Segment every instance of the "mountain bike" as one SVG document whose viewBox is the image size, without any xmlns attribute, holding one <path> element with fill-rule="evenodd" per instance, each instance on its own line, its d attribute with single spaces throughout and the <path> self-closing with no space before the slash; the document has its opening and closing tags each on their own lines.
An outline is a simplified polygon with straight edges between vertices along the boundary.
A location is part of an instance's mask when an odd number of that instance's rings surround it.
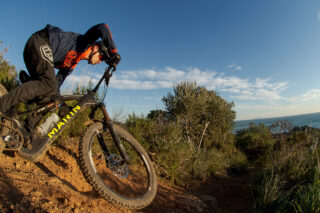
<svg viewBox="0 0 320 213">
<path fill-rule="evenodd" d="M 6 151 L 15 151 L 23 158 L 31 161 L 36 162 L 43 156 L 58 136 L 74 121 L 78 118 L 79 114 L 86 109 L 90 109 L 89 120 L 91 124 L 86 129 L 80 140 L 78 145 L 80 168 L 87 182 L 104 198 L 110 202 L 119 206 L 131 209 L 140 209 L 145 207 L 151 203 L 154 199 L 157 191 L 157 181 L 155 169 L 147 153 L 135 138 L 123 128 L 112 122 L 106 109 L 104 102 L 105 95 L 100 101 L 96 94 L 103 81 L 105 81 L 107 90 L 112 73 L 116 70 L 116 66 L 108 66 L 103 75 L 93 90 L 89 91 L 84 95 L 61 95 L 29 101 L 26 105 L 25 109 L 18 111 L 15 106 L 13 116 L 8 117 L 1 114 L 0 133 L 0 154 L 1 152 L 1 147 Z M 47 130 L 39 128 L 47 123 L 51 116 L 59 118 L 46 126 Z M 0 96 L 7 92 L 2 85 L 0 85 Z M 73 103 L 71 106 L 65 103 L 69 101 Z M 102 119 L 97 118 L 100 112 Z"/>
</svg>

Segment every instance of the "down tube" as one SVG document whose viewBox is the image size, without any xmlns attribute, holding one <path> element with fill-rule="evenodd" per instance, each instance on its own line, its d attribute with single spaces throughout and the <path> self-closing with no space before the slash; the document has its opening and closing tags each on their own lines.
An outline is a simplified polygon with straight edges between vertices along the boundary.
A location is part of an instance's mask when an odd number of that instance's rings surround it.
<svg viewBox="0 0 320 213">
<path fill-rule="evenodd" d="M 83 105 L 77 104 L 69 111 L 69 113 L 59 120 L 55 126 L 47 133 L 47 137 L 46 138 L 50 140 L 54 140 L 72 121 L 76 118 L 78 114 L 86 108 L 84 104 Z"/>
</svg>

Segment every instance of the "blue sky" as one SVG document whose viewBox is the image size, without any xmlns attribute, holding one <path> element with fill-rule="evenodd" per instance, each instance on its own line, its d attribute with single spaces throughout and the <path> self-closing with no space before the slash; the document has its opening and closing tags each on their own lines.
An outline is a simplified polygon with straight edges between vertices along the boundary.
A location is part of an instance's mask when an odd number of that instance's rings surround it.
<svg viewBox="0 0 320 213">
<path fill-rule="evenodd" d="M 20 1 L 13 0 L 2 2 L 0 17 L 0 39 L 5 47 L 9 47 L 9 51 L 5 56 L 18 70 L 25 69 L 22 54 L 26 41 L 31 34 L 49 24 L 55 25 L 66 31 L 84 33 L 93 25 L 104 22 L 109 25 L 122 59 L 117 72 L 111 81 L 111 87 L 106 98 L 108 108 L 114 113 L 122 112 L 127 113 L 145 114 L 154 109 L 164 109 L 161 99 L 170 92 L 176 83 L 184 81 L 194 81 L 210 90 L 214 90 L 227 101 L 234 102 L 238 120 L 320 112 L 320 0 L 170 0 L 122 0 L 112 1 L 104 0 L 92 1 L 74 0 L 64 1 L 60 0 L 50 1 L 40 0 Z M 71 91 L 77 82 L 85 84 L 91 78 L 95 81 L 103 73 L 104 65 L 91 66 L 82 61 L 67 79 L 63 87 L 65 91 Z"/>
</svg>

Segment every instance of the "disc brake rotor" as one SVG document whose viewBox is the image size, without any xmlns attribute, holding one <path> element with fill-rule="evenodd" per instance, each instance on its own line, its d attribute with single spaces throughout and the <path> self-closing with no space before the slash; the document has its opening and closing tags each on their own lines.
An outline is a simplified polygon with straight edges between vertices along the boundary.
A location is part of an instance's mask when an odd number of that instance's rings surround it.
<svg viewBox="0 0 320 213">
<path fill-rule="evenodd" d="M 114 175 L 120 178 L 127 178 L 129 174 L 129 170 L 127 164 L 123 161 L 122 157 L 116 154 L 111 154 L 108 158 L 108 168 L 112 171 Z"/>
</svg>

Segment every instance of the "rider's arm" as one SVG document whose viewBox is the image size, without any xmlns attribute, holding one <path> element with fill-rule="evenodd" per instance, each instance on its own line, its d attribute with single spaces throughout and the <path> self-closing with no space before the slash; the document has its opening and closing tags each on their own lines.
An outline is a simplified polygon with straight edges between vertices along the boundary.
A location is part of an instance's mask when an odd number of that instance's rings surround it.
<svg viewBox="0 0 320 213">
<path fill-rule="evenodd" d="M 116 46 L 113 40 L 111 32 L 107 24 L 102 23 L 94 26 L 87 31 L 84 35 L 84 37 L 86 41 L 88 44 L 92 44 L 94 42 L 99 38 L 101 38 L 102 39 L 104 44 L 108 49 L 110 52 L 111 53 L 116 53 L 117 51 Z"/>
<path fill-rule="evenodd" d="M 65 79 L 71 72 L 69 69 L 60 69 L 57 74 L 56 76 L 58 87 L 57 85 L 57 90 L 60 94 L 60 88 L 62 85 Z"/>
</svg>

